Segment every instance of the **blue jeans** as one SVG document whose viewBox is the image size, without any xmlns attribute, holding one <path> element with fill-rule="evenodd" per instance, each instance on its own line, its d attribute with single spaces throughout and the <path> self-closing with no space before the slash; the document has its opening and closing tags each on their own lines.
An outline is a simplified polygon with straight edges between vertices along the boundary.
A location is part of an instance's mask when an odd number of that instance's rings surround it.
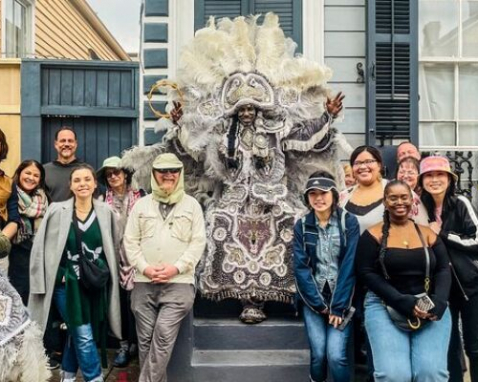
<svg viewBox="0 0 478 382">
<path fill-rule="evenodd" d="M 68 327 L 68 337 L 65 346 L 62 359 L 62 369 L 66 377 L 71 378 L 75 376 L 79 367 L 86 382 L 99 382 L 103 381 L 100 359 L 93 335 L 91 324 L 86 324 L 75 327 Z M 66 322 L 66 295 L 65 286 L 55 287 L 53 299 L 62 317 Z"/>
<path fill-rule="evenodd" d="M 304 304 L 303 311 L 305 326 L 311 351 L 311 358 L 310 373 L 311 379 L 315 382 L 322 382 L 326 380 L 327 376 L 327 365 L 332 373 L 334 382 L 350 382 L 351 369 L 348 357 L 347 350 L 351 332 L 352 324 L 349 323 L 343 331 L 338 330 L 328 323 L 328 315 L 317 314 Z"/>
<path fill-rule="evenodd" d="M 451 317 L 448 307 L 440 321 L 432 322 L 424 328 L 414 332 L 407 332 L 399 329 L 393 324 L 381 299 L 369 290 L 365 299 L 365 325 L 372 350 L 375 381 L 400 382 L 443 382 L 448 381 L 447 358 L 448 347 L 451 331 Z"/>
</svg>

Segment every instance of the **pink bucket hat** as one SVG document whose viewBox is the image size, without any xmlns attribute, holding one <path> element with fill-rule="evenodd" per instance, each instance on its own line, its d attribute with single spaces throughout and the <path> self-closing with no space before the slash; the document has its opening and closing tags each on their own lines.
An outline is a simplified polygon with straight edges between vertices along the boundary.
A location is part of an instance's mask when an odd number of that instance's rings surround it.
<svg viewBox="0 0 478 382">
<path fill-rule="evenodd" d="M 434 171 L 440 171 L 449 173 L 453 178 L 456 183 L 458 181 L 458 177 L 451 169 L 450 164 L 447 158 L 442 156 L 430 156 L 421 160 L 420 165 L 420 179 L 423 174 Z"/>
</svg>

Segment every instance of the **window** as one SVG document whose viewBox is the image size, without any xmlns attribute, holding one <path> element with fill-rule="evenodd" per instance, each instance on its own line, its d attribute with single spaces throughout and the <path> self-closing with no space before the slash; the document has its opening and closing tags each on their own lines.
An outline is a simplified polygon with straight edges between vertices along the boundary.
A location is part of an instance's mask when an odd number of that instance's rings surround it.
<svg viewBox="0 0 478 382">
<path fill-rule="evenodd" d="M 2 39 L 4 42 L 3 56 L 8 58 L 13 57 L 24 57 L 33 53 L 32 24 L 32 5 L 27 0 L 4 0 L 4 17 L 3 22 L 4 28 L 4 38 Z"/>
<path fill-rule="evenodd" d="M 419 75 L 419 89 L 420 147 L 434 149 L 458 146 L 473 149 L 478 148 L 478 109 L 475 104 L 478 97 L 478 0 L 420 0 L 419 21 L 419 58 L 420 62 Z"/>
<path fill-rule="evenodd" d="M 281 26 L 286 36 L 291 37 L 298 45 L 298 51 L 302 51 L 302 0 L 224 0 L 220 1 L 210 0 L 195 0 L 195 28 L 196 30 L 205 26 L 210 16 L 213 15 L 218 19 L 225 17 L 233 18 L 240 15 L 261 14 L 265 14 L 272 11 L 279 16 Z M 262 19 L 258 21 L 261 23 Z"/>
</svg>

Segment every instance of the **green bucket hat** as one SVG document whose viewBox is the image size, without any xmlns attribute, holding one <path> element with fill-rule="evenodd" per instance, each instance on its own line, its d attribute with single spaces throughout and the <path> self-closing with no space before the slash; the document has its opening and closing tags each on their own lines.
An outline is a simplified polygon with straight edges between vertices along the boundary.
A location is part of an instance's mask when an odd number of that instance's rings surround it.
<svg viewBox="0 0 478 382">
<path fill-rule="evenodd" d="M 121 158 L 117 156 L 113 156 L 113 157 L 106 158 L 103 162 L 102 167 L 96 171 L 98 181 L 99 181 L 104 184 L 106 184 L 106 179 L 105 172 L 107 168 L 114 168 L 123 169 L 121 165 Z"/>
</svg>

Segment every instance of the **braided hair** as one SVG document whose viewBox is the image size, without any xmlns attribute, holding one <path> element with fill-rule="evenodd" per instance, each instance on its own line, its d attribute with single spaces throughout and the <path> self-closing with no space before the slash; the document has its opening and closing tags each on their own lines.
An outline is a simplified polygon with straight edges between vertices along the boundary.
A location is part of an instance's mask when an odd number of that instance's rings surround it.
<svg viewBox="0 0 478 382">
<path fill-rule="evenodd" d="M 385 279 L 391 279 L 386 269 L 384 261 L 385 256 L 387 247 L 387 241 L 389 236 L 390 224 L 390 218 L 389 211 L 385 208 L 383 216 L 382 237 L 380 245 L 379 256 L 379 260 Z M 390 189 L 391 188 L 397 185 L 405 186 L 409 191 L 410 195 L 412 195 L 412 192 L 409 186 L 405 182 L 398 180 L 393 180 L 388 183 L 385 187 L 384 192 L 384 198 L 387 196 Z"/>
<path fill-rule="evenodd" d="M 233 116 L 231 125 L 227 134 L 227 164 L 228 168 L 232 168 L 237 169 L 238 167 L 238 162 L 235 158 L 235 148 L 236 142 L 239 123 L 237 114 Z"/>
</svg>

